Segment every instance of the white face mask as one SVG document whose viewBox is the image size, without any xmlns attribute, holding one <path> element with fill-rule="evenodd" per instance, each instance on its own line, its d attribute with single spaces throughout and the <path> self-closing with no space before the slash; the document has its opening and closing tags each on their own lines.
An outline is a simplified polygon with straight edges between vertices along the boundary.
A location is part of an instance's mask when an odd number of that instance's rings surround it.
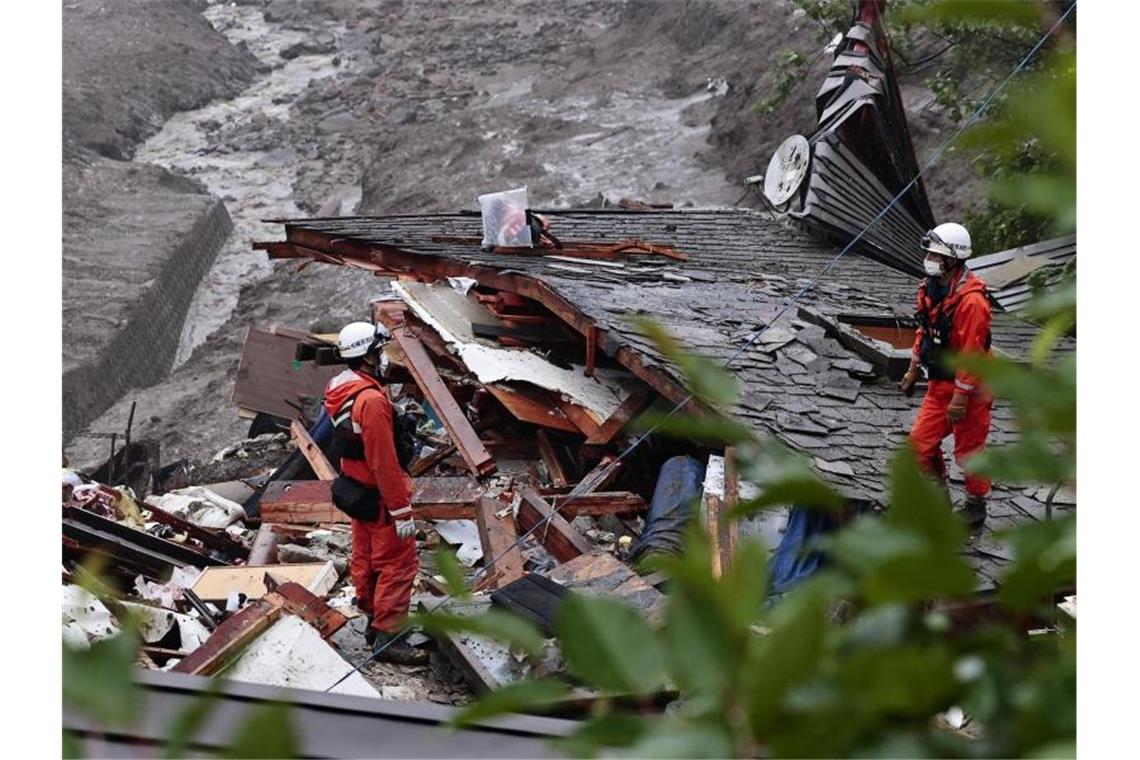
<svg viewBox="0 0 1140 760">
<path fill-rule="evenodd" d="M 379 374 L 381 377 L 386 376 L 389 364 L 389 359 L 386 352 L 381 352 L 379 362 Z"/>
<path fill-rule="evenodd" d="M 931 277 L 939 276 L 943 273 L 941 263 L 926 257 L 924 260 L 924 268 L 927 275 Z"/>
</svg>

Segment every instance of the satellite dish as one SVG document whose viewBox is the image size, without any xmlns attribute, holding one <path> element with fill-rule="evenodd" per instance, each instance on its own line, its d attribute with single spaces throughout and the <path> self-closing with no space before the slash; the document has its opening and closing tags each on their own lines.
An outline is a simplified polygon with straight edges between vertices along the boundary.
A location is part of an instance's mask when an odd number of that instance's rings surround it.
<svg viewBox="0 0 1140 760">
<path fill-rule="evenodd" d="M 808 171 L 811 153 L 808 141 L 803 135 L 792 135 L 783 141 L 771 158 L 764 177 L 764 194 L 774 207 L 783 206 L 796 194 L 803 183 Z"/>
</svg>

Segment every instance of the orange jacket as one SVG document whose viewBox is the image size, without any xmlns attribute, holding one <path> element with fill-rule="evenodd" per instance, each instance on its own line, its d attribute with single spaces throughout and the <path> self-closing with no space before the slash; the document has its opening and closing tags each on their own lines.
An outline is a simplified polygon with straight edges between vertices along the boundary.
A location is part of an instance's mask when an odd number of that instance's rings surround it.
<svg viewBox="0 0 1140 760">
<path fill-rule="evenodd" d="M 379 381 L 364 373 L 347 369 L 330 380 L 326 387 L 324 405 L 329 417 L 335 417 L 344 403 L 360 390 L 353 404 L 351 416 L 354 431 L 361 435 L 365 456 L 364 460 L 341 458 L 341 473 L 358 482 L 378 489 L 381 496 L 381 503 L 394 519 L 407 519 L 411 513 L 412 482 L 410 476 L 400 467 L 395 448 L 393 432 L 393 409 L 390 399 Z"/>
<path fill-rule="evenodd" d="M 963 268 L 963 272 L 951 286 L 951 292 L 936 306 L 926 294 L 926 280 L 920 284 L 917 296 L 918 311 L 927 313 L 929 324 L 936 324 L 938 316 L 944 312 L 951 315 L 950 350 L 963 354 L 990 354 L 991 308 L 985 292 L 986 286 L 984 281 L 972 272 Z M 980 378 L 960 369 L 955 375 L 955 388 L 963 392 L 972 393 L 980 384 Z M 923 330 L 918 327 L 913 347 L 913 356 L 919 356 Z"/>
</svg>

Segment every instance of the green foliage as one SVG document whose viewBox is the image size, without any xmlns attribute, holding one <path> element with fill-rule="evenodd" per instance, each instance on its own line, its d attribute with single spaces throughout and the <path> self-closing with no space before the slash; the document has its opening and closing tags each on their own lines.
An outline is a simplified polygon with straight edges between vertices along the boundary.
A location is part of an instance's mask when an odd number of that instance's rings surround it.
<svg viewBox="0 0 1140 760">
<path fill-rule="evenodd" d="M 292 707 L 286 702 L 270 702 L 252 709 L 242 724 L 231 738 L 220 757 L 239 759 L 244 758 L 291 758 L 300 756 L 300 742 L 292 716 Z"/>
<path fill-rule="evenodd" d="M 562 682 L 551 680 L 526 680 L 504 686 L 471 704 L 455 716 L 450 723 L 457 727 L 467 726 L 484 718 L 526 709 L 532 711 L 560 701 L 569 695 L 569 687 Z"/>
<path fill-rule="evenodd" d="M 435 553 L 435 564 L 439 572 L 443 577 L 448 594 L 460 600 L 470 599 L 470 593 L 465 581 L 465 575 L 463 567 L 456 557 L 455 552 L 445 547 L 440 547 Z"/>
<path fill-rule="evenodd" d="M 769 82 L 769 94 L 763 99 L 754 105 L 754 110 L 760 114 L 769 114 L 776 110 L 787 98 L 798 83 L 802 81 L 809 65 L 809 60 L 803 53 L 796 51 L 786 51 L 777 58 L 774 66 L 766 73 L 765 77 Z"/>
<path fill-rule="evenodd" d="M 602 690 L 617 693 L 644 694 L 653 692 L 662 685 L 665 673 L 666 657 L 662 643 L 640 614 L 628 606 L 609 598 L 572 595 L 560 605 L 556 625 L 567 664 L 572 672 Z"/>
<path fill-rule="evenodd" d="M 139 643 L 136 629 L 128 623 L 119 633 L 109 638 L 94 642 L 86 649 L 74 648 L 64 643 L 62 664 L 64 705 L 88 716 L 99 723 L 118 728 L 129 726 L 142 707 L 143 692 L 130 676 L 137 654 Z"/>
</svg>

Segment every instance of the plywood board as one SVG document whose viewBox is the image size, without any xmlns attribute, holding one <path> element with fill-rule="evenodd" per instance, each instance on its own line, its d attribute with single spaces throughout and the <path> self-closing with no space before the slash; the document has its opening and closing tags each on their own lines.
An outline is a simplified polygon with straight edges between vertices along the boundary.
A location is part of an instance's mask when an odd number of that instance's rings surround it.
<svg viewBox="0 0 1140 760">
<path fill-rule="evenodd" d="M 197 596 L 206 601 L 224 602 L 233 590 L 245 594 L 248 598 L 257 599 L 267 593 L 264 579 L 267 572 L 280 580 L 296 582 L 317 596 L 322 596 L 330 590 L 338 579 L 333 563 L 329 562 L 288 565 L 268 565 L 233 567 L 216 567 L 206 568 L 191 588 Z"/>
<path fill-rule="evenodd" d="M 319 366 L 312 362 L 295 362 L 295 353 L 298 342 L 295 338 L 252 326 L 248 333 L 236 377 L 232 399 L 234 404 L 245 409 L 293 419 L 298 411 L 287 402 L 298 403 L 303 396 L 319 397 L 328 381 L 344 368 L 339 366 Z"/>
</svg>

